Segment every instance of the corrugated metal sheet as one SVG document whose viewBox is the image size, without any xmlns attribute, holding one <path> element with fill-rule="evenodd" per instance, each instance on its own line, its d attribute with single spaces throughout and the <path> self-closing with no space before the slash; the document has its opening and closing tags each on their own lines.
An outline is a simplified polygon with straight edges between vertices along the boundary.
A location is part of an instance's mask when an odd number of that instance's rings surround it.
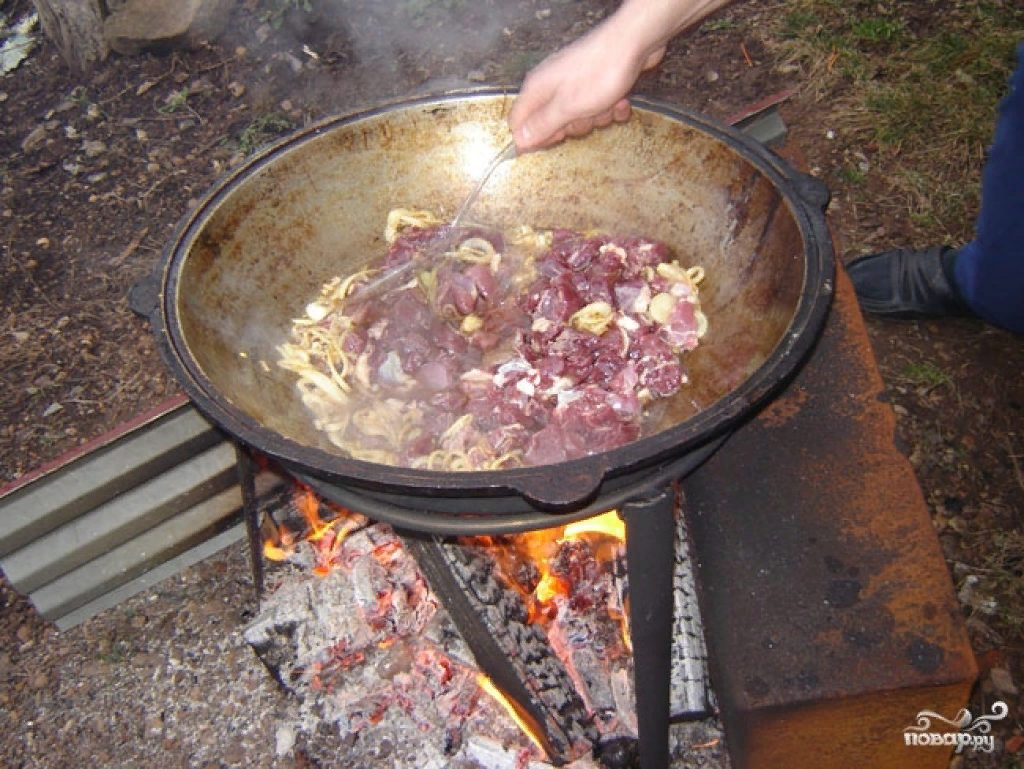
<svg viewBox="0 0 1024 769">
<path fill-rule="evenodd" d="M 24 481 L 7 487 L 0 497 L 0 567 L 13 587 L 28 597 L 41 614 L 65 630 L 246 536 L 241 517 L 242 504 L 233 443 L 180 397 L 43 469 Z M 257 477 L 258 496 L 281 483 L 281 478 L 266 472 Z"/>
</svg>

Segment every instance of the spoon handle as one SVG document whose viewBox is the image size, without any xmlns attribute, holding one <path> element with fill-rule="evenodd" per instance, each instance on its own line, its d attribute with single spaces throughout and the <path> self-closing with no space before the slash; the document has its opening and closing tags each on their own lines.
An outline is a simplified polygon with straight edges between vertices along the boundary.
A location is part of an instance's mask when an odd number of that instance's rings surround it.
<svg viewBox="0 0 1024 769">
<path fill-rule="evenodd" d="M 432 269 L 449 250 L 456 235 L 456 230 L 463 217 L 476 200 L 487 182 L 499 165 L 516 157 L 516 146 L 514 141 L 510 141 L 493 159 L 473 189 L 457 210 L 450 223 L 442 229 L 440 234 L 426 244 L 422 258 L 414 258 L 370 280 L 361 286 L 351 300 L 361 302 L 380 296 L 404 284 L 420 271 Z"/>
<path fill-rule="evenodd" d="M 517 154 L 517 149 L 514 141 L 510 141 L 493 159 L 473 189 L 456 212 L 449 226 L 449 231 L 454 231 L 464 216 L 479 196 L 485 185 L 498 167 L 504 162 L 515 158 Z"/>
</svg>

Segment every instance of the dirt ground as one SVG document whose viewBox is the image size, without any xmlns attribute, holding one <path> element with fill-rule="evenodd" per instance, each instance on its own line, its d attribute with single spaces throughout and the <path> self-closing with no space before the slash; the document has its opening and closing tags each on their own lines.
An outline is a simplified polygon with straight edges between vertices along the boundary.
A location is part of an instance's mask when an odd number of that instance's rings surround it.
<svg viewBox="0 0 1024 769">
<path fill-rule="evenodd" d="M 175 223 L 216 180 L 257 146 L 312 120 L 416 94 L 481 84 L 517 84 L 532 65 L 591 26 L 616 5 L 608 0 L 526 0 L 466 4 L 459 0 L 349 0 L 330 13 L 279 0 L 247 0 L 238 5 L 225 38 L 193 51 L 111 58 L 85 78 L 70 75 L 52 46 L 44 43 L 18 69 L 0 80 L 0 294 L 3 298 L 0 356 L 5 385 L 0 391 L 0 484 L 12 480 L 180 391 L 159 358 L 149 326 L 129 310 L 128 290 L 154 268 Z M 232 549 L 67 633 L 59 634 L 3 582 L 0 587 L 0 767 L 131 766 L 135 767 L 304 766 L 301 752 L 276 755 L 275 715 L 289 707 L 240 640 L 239 629 L 251 610 L 247 569 L 240 550 Z M 898 422 L 897 439 L 918 474 L 953 575 L 961 595 L 983 674 L 972 712 L 997 695 L 1010 703 L 1011 718 L 997 730 L 1003 740 L 1020 733 L 1024 702 L 988 671 L 1005 669 L 1018 688 L 1024 686 L 1024 617 L 1018 593 L 1024 580 L 1024 340 L 971 320 L 899 324 L 869 322 L 869 332 Z M 636 91 L 722 118 L 772 93 L 794 89 L 781 113 L 813 172 L 827 180 L 835 196 L 829 213 L 845 260 L 878 247 L 898 244 L 909 229 L 906 213 L 891 205 L 884 175 L 872 174 L 854 189 L 840 171 L 866 148 L 850 145 L 843 115 L 802 87 L 801 71 L 777 61 L 759 23 L 780 6 L 770 0 L 743 3 L 673 43 L 661 67 L 642 78 Z M 1024 759 L 1009 754 L 966 758 L 966 766 L 1021 767 Z M 1 6 L 13 18 L 30 3 L 19 0 Z"/>
</svg>

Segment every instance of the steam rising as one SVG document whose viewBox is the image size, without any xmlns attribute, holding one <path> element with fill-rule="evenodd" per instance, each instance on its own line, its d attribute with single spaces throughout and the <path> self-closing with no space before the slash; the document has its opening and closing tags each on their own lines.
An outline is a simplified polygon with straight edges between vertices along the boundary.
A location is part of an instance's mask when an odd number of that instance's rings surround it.
<svg viewBox="0 0 1024 769">
<path fill-rule="evenodd" d="M 258 13 L 263 22 L 257 30 L 237 31 L 231 42 L 251 50 L 261 62 L 271 62 L 276 80 L 286 79 L 293 90 L 288 94 L 266 94 L 267 99 L 288 99 L 296 104 L 315 105 L 317 116 L 369 106 L 388 100 L 482 84 L 517 86 L 527 71 L 549 53 L 580 35 L 604 15 L 612 4 L 597 1 L 585 12 L 560 0 L 351 0 L 261 0 Z"/>
</svg>

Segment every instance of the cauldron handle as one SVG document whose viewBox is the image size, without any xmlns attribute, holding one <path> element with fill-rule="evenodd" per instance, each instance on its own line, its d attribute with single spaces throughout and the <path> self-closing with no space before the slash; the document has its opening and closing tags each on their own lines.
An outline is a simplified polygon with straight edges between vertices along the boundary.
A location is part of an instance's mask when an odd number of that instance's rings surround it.
<svg viewBox="0 0 1024 769">
<path fill-rule="evenodd" d="M 578 509 L 586 505 L 596 497 L 608 470 L 607 466 L 597 465 L 580 472 L 560 472 L 556 466 L 540 469 L 535 472 L 517 478 L 509 484 L 513 491 L 521 495 L 532 505 L 541 510 L 556 512 L 573 509 Z"/>
<path fill-rule="evenodd" d="M 824 213 L 830 204 L 831 192 L 828 186 L 823 180 L 808 173 L 796 170 L 787 160 L 779 155 L 772 148 L 765 147 L 766 151 L 764 158 L 770 162 L 774 168 L 793 188 L 802 201 L 813 209 Z"/>
</svg>

